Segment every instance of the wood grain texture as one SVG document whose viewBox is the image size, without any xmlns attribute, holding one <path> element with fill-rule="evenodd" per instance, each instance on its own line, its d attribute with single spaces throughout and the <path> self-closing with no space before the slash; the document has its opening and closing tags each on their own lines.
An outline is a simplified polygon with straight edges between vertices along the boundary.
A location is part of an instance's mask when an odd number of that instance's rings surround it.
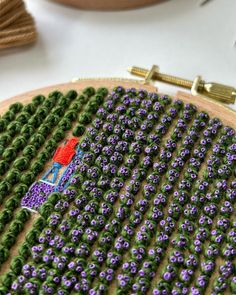
<svg viewBox="0 0 236 295">
<path fill-rule="evenodd" d="M 129 9 L 147 6 L 150 5 L 159 3 L 165 1 L 163 0 L 52 0 L 62 4 L 67 5 L 73 6 L 81 9 L 100 10 L 114 10 Z"/>
<path fill-rule="evenodd" d="M 75 83 L 67 83 L 50 86 L 43 88 L 35 90 L 7 99 L 0 103 L 0 115 L 6 112 L 11 104 L 15 102 L 29 103 L 33 97 L 39 94 L 47 95 L 49 93 L 56 90 L 63 92 L 73 89 L 79 92 L 85 88 L 85 87 L 92 86 L 96 88 L 104 86 L 110 89 L 114 88 L 116 86 L 121 85 L 127 88 L 134 87 L 139 89 L 144 88 L 149 91 L 156 92 L 157 88 L 152 85 L 143 85 L 140 81 L 134 80 L 129 81 L 120 79 L 115 80 L 101 79 L 85 79 L 87 80 L 82 80 Z M 218 117 L 224 124 L 232 127 L 236 130 L 236 112 L 221 104 L 211 100 L 198 96 L 193 96 L 186 92 L 178 91 L 175 97 L 182 100 L 186 103 L 191 103 L 197 106 L 199 110 L 205 111 L 212 117 Z"/>
</svg>

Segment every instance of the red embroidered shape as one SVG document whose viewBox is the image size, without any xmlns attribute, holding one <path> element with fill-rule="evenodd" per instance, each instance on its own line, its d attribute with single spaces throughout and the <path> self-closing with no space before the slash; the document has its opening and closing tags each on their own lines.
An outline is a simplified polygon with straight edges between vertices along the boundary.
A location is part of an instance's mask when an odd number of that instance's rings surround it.
<svg viewBox="0 0 236 295">
<path fill-rule="evenodd" d="M 79 142 L 77 138 L 70 138 L 63 147 L 58 147 L 53 157 L 53 161 L 59 163 L 59 164 L 67 166 L 71 161 L 76 152 L 75 148 L 78 143 Z"/>
</svg>

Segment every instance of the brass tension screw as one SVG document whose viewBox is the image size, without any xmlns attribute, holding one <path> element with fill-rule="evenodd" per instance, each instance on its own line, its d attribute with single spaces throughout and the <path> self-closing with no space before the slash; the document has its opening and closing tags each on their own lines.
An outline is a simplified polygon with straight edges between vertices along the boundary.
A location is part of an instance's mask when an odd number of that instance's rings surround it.
<svg viewBox="0 0 236 295">
<path fill-rule="evenodd" d="M 194 96 L 198 95 L 202 95 L 215 100 L 229 104 L 234 104 L 236 97 L 236 89 L 232 87 L 217 83 L 211 82 L 207 83 L 203 80 L 202 80 L 201 76 L 198 76 L 192 81 L 184 79 L 170 75 L 164 74 L 159 72 L 159 67 L 155 65 L 149 70 L 133 66 L 127 70 L 132 74 L 144 78 L 148 84 L 151 80 L 155 80 L 182 87 L 191 90 L 191 92 Z"/>
</svg>

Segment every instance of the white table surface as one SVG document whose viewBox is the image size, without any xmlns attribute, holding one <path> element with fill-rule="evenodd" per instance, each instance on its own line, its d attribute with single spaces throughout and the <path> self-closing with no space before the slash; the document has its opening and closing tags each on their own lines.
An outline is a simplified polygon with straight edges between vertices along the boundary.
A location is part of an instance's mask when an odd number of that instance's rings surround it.
<svg viewBox="0 0 236 295">
<path fill-rule="evenodd" d="M 53 84 L 70 81 L 74 77 L 127 77 L 131 76 L 126 72 L 127 67 L 134 65 L 150 68 L 154 64 L 158 64 L 163 72 L 170 73 L 191 79 L 200 73 L 206 80 L 223 82 L 236 87 L 236 49 L 233 45 L 236 38 L 236 20 L 235 16 L 236 6 L 236 0 L 213 0 L 203 7 L 198 7 L 199 0 L 170 0 L 165 3 L 138 10 L 118 12 L 92 12 L 73 9 L 44 0 L 26 0 L 27 8 L 35 17 L 39 34 L 39 38 L 36 45 L 18 49 L 0 51 L 0 101 L 23 92 Z M 159 89 L 171 94 L 175 92 L 172 86 L 160 84 Z"/>
</svg>

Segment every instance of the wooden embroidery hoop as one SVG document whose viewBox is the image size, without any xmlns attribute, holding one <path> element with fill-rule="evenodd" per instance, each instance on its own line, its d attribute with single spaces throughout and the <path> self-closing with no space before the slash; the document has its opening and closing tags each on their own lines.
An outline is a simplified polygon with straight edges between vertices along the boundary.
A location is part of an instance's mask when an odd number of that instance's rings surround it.
<svg viewBox="0 0 236 295">
<path fill-rule="evenodd" d="M 147 6 L 150 5 L 159 3 L 165 1 L 163 0 L 52 0 L 62 4 L 67 5 L 73 6 L 82 9 L 103 10 L 114 10 L 129 9 Z"/>
<path fill-rule="evenodd" d="M 143 88 L 149 91 L 153 92 L 157 92 L 157 88 L 155 86 L 142 84 L 141 81 L 135 80 L 130 80 L 128 81 L 120 79 L 115 80 L 107 79 L 88 79 L 84 80 L 81 80 L 77 82 L 73 82 L 55 85 L 46 87 L 15 96 L 0 103 L 0 115 L 6 112 L 11 104 L 15 102 L 29 103 L 33 96 L 40 94 L 46 95 L 54 90 L 58 90 L 62 92 L 65 92 L 71 89 L 75 89 L 79 92 L 86 87 L 91 86 L 98 88 L 103 86 L 111 89 L 116 86 L 120 85 L 126 88 L 130 88 L 133 87 L 138 89 Z M 218 117 L 224 124 L 232 127 L 236 130 L 236 112 L 228 108 L 221 104 L 211 100 L 204 98 L 200 96 L 193 96 L 186 92 L 178 91 L 174 97 L 182 100 L 186 103 L 191 103 L 197 106 L 200 111 L 205 111 L 212 117 Z"/>
<path fill-rule="evenodd" d="M 95 88 L 106 87 L 111 90 L 116 86 L 122 86 L 126 88 L 131 88 L 133 87 L 139 89 L 141 88 L 151 92 L 157 92 L 157 88 L 152 85 L 145 85 L 140 82 L 136 80 L 125 81 L 121 79 L 117 80 L 99 79 L 87 79 L 72 83 L 68 83 L 55 85 L 46 87 L 15 96 L 0 103 L 0 115 L 4 114 L 8 109 L 11 104 L 17 102 L 21 102 L 24 104 L 31 102 L 32 98 L 37 95 L 41 94 L 46 95 L 53 91 L 58 90 L 64 93 L 72 89 L 76 90 L 79 94 L 85 87 L 92 86 Z M 209 100 L 199 96 L 193 96 L 189 93 L 178 91 L 174 97 L 180 99 L 186 103 L 191 103 L 197 106 L 199 111 L 205 111 L 212 117 L 217 117 L 221 120 L 223 124 L 230 126 L 236 129 L 236 113 L 220 104 Z M 24 230 L 20 233 L 14 246 L 12 247 L 10 256 L 6 262 L 2 266 L 0 271 L 0 275 L 2 275 L 9 270 L 10 260 L 15 256 L 17 256 L 18 250 L 18 246 L 24 241 L 26 234 L 31 227 L 38 216 L 37 214 L 32 214 L 31 219 L 27 221 Z M 46 170 L 50 165 L 50 163 L 47 163 Z M 114 288 L 114 283 L 111 287 L 111 289 Z"/>
</svg>

